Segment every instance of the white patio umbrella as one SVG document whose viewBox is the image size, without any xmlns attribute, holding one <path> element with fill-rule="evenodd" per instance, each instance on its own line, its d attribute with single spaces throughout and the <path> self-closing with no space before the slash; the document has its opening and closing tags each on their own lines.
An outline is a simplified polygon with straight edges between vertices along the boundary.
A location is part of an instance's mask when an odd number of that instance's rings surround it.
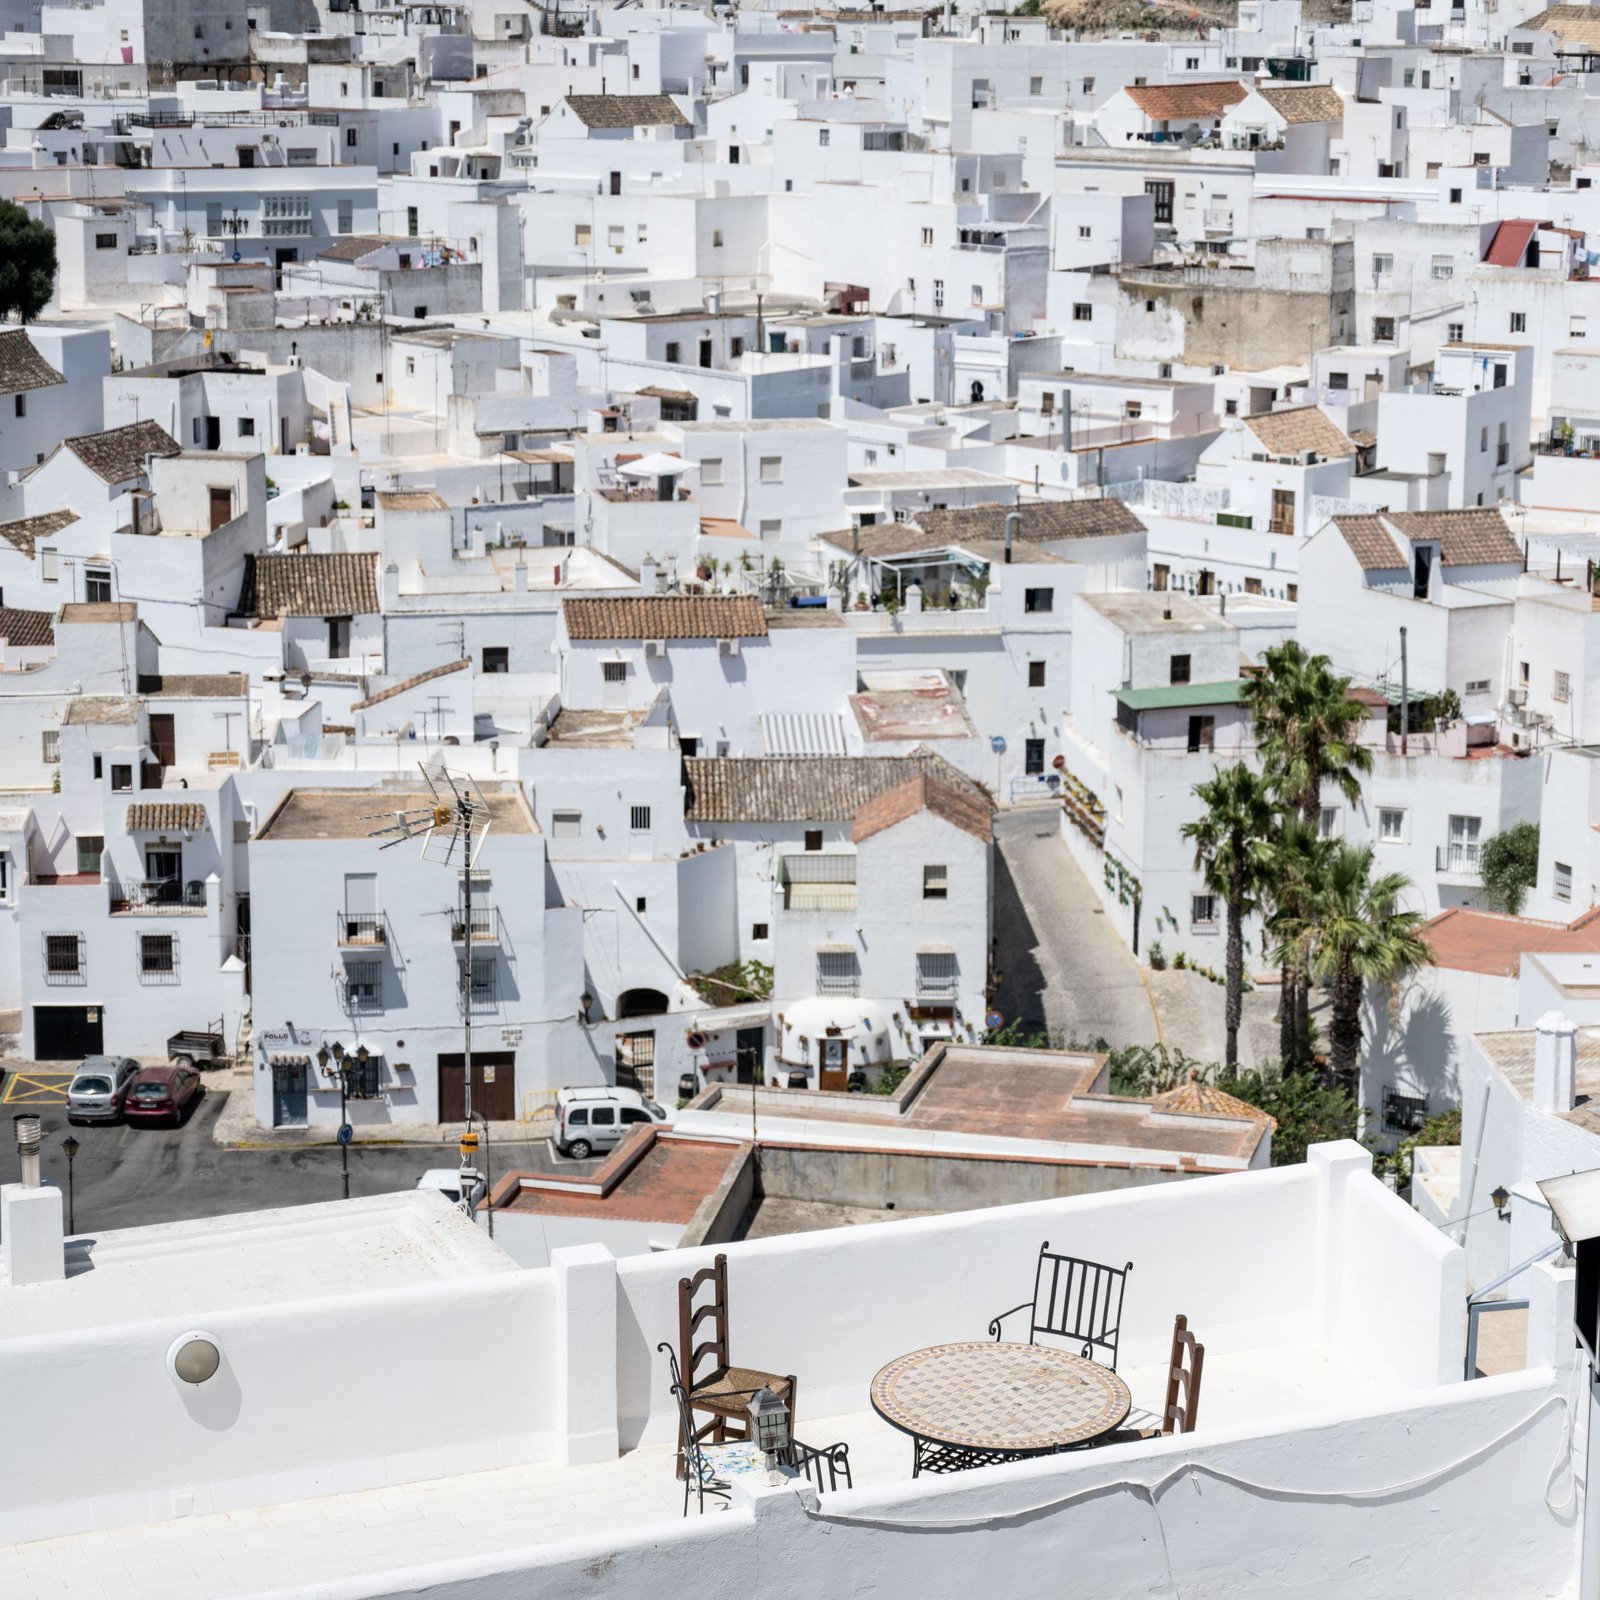
<svg viewBox="0 0 1600 1600">
<path fill-rule="evenodd" d="M 679 476 L 695 470 L 695 464 L 680 457 L 656 451 L 637 460 L 621 464 L 618 469 L 621 474 L 642 478 L 658 478 L 666 476 Z"/>
</svg>

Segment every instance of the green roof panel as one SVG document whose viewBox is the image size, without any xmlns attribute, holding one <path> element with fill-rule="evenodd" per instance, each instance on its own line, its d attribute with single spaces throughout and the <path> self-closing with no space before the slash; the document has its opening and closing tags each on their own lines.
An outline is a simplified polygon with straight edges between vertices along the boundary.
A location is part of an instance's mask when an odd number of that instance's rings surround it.
<svg viewBox="0 0 1600 1600">
<path fill-rule="evenodd" d="M 1122 707 L 1137 712 L 1162 709 L 1177 709 L 1186 707 L 1237 704 L 1242 700 L 1246 679 L 1236 679 L 1217 682 L 1178 684 L 1139 689 L 1124 689 L 1113 691 Z"/>
</svg>

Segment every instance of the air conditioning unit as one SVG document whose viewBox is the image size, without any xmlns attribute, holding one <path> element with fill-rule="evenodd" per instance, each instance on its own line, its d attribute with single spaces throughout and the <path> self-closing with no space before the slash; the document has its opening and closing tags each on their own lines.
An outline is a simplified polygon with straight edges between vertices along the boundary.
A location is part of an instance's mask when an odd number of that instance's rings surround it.
<svg viewBox="0 0 1600 1600">
<path fill-rule="evenodd" d="M 741 652 L 740 641 L 737 637 L 719 640 L 719 655 L 723 657 L 738 657 Z"/>
<path fill-rule="evenodd" d="M 1521 707 L 1526 705 L 1528 697 L 1528 691 L 1526 687 L 1509 689 L 1508 696 L 1508 704 L 1513 707 Z"/>
<path fill-rule="evenodd" d="M 646 658 L 664 658 L 666 653 L 666 645 L 664 640 L 652 639 L 644 641 L 644 653 Z"/>
</svg>

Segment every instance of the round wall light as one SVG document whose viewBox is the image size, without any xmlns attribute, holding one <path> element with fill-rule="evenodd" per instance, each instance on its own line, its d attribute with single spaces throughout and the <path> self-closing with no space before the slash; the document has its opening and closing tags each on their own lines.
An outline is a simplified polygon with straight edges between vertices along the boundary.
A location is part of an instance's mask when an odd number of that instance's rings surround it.
<svg viewBox="0 0 1600 1600">
<path fill-rule="evenodd" d="M 219 1345 L 213 1336 L 201 1331 L 192 1331 L 179 1336 L 171 1345 L 167 1353 L 167 1364 L 170 1372 L 176 1380 L 194 1386 L 202 1385 L 214 1376 L 220 1367 L 221 1355 Z"/>
</svg>

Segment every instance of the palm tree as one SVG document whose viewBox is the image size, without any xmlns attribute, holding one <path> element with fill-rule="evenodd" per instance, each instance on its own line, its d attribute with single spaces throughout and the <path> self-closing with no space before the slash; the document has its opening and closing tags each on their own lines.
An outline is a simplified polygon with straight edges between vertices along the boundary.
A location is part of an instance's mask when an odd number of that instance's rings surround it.
<svg viewBox="0 0 1600 1600">
<path fill-rule="evenodd" d="M 1350 678 L 1338 676 L 1325 655 L 1309 656 L 1297 641 L 1289 640 L 1265 650 L 1262 673 L 1248 681 L 1243 695 L 1253 714 L 1256 737 L 1264 769 L 1273 777 L 1283 803 L 1314 823 L 1320 817 L 1324 782 L 1332 782 L 1349 802 L 1360 798 L 1359 777 L 1372 769 L 1371 753 L 1356 741 L 1368 714 L 1364 706 L 1349 695 Z"/>
<path fill-rule="evenodd" d="M 1256 906 L 1270 866 L 1271 842 L 1278 821 L 1269 781 L 1248 766 L 1238 764 L 1218 770 L 1210 780 L 1196 785 L 1194 792 L 1206 806 L 1205 814 L 1182 828 L 1183 837 L 1194 843 L 1196 870 L 1202 872 L 1206 887 L 1223 899 L 1227 915 L 1225 981 L 1226 1072 L 1237 1070 L 1243 987 L 1243 920 Z"/>
<path fill-rule="evenodd" d="M 1313 910 L 1316 886 L 1325 878 L 1332 843 L 1320 836 L 1319 826 L 1294 813 L 1284 814 L 1271 859 L 1272 871 L 1267 892 L 1271 903 L 1268 931 L 1280 970 L 1280 1057 L 1286 1071 L 1305 1064 L 1309 1026 L 1309 978 L 1315 929 Z"/>
<path fill-rule="evenodd" d="M 1422 930 L 1423 913 L 1400 909 L 1399 902 L 1411 885 L 1406 875 L 1396 872 L 1372 878 L 1373 847 L 1338 844 L 1329 852 L 1321 876 L 1311 887 L 1306 906 L 1311 971 L 1331 990 L 1330 1061 L 1334 1081 L 1352 1090 L 1356 1089 L 1363 1038 L 1361 1007 L 1366 983 L 1391 985 L 1435 958 Z"/>
</svg>

